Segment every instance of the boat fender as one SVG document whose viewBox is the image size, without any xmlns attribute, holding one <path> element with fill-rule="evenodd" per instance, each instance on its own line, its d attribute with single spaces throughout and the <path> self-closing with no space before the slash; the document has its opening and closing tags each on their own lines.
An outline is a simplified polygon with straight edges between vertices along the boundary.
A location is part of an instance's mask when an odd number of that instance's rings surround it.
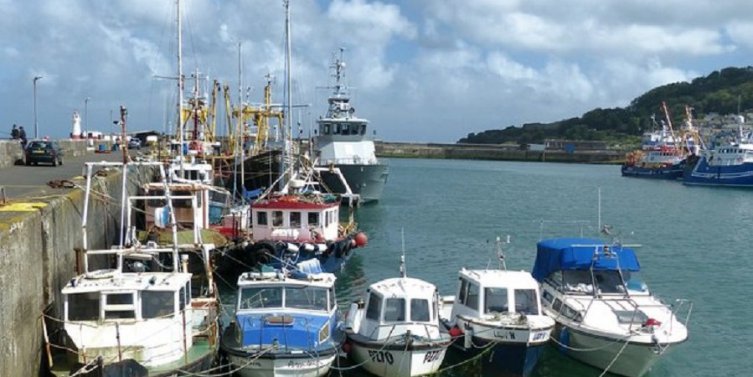
<svg viewBox="0 0 753 377">
<path fill-rule="evenodd" d="M 560 345 L 559 348 L 562 353 L 566 353 L 567 349 L 569 346 L 569 332 L 568 332 L 566 327 L 563 327 L 560 333 L 559 340 Z"/>
<path fill-rule="evenodd" d="M 351 350 L 352 350 L 352 346 L 351 346 L 350 342 L 347 341 L 343 343 L 342 348 L 343 352 L 347 353 L 345 354 L 350 354 Z"/>
<path fill-rule="evenodd" d="M 273 244 L 266 242 L 262 242 L 254 244 L 250 248 L 249 262 L 252 266 L 258 264 L 267 264 L 271 262 L 273 256 L 276 256 L 276 248 Z"/>
<path fill-rule="evenodd" d="M 463 332 L 457 325 L 455 326 L 454 326 L 448 330 L 449 335 L 454 339 L 463 336 Z"/>
<path fill-rule="evenodd" d="M 466 323 L 466 330 L 464 333 L 464 348 L 467 349 L 471 349 L 473 346 L 472 338 L 473 336 L 473 329 L 470 325 L 469 327 Z"/>
<path fill-rule="evenodd" d="M 304 243 L 302 246 L 303 249 L 307 252 L 312 252 L 316 249 L 314 244 Z"/>
<path fill-rule="evenodd" d="M 328 247 L 326 243 L 320 243 L 316 245 L 317 249 L 317 254 L 319 254 L 323 253 L 327 251 Z"/>
</svg>

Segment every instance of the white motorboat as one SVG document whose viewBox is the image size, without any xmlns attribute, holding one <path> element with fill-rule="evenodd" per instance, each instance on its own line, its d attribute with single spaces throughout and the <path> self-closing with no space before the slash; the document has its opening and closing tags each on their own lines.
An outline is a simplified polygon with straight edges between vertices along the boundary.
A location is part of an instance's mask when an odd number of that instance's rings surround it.
<svg viewBox="0 0 753 377">
<path fill-rule="evenodd" d="M 537 245 L 537 254 L 533 275 L 541 284 L 545 313 L 556 320 L 557 326 L 553 338 L 562 350 L 575 359 L 611 373 L 632 377 L 642 377 L 670 349 L 687 339 L 688 331 L 677 315 L 680 309 L 689 316 L 693 305 L 683 300 L 676 307 L 669 307 L 653 296 L 639 277 L 640 266 L 633 249 L 619 245 L 609 245 L 600 240 L 583 238 L 559 238 L 540 241 Z"/>
<path fill-rule="evenodd" d="M 554 327 L 554 321 L 543 313 L 538 284 L 528 272 L 497 269 L 470 270 L 464 268 L 459 271 L 459 284 L 456 296 L 443 297 L 440 312 L 442 322 L 452 336 L 458 338 L 452 345 L 458 349 L 472 356 L 487 351 L 489 356 L 480 357 L 483 370 L 518 376 L 529 376 L 538 362 L 550 337 L 551 332 Z"/>
<path fill-rule="evenodd" d="M 344 348 L 352 360 L 372 374 L 379 376 L 416 376 L 434 373 L 439 369 L 451 340 L 449 334 L 441 330 L 438 319 L 438 293 L 434 285 L 419 279 L 407 277 L 401 265 L 402 277 L 385 279 L 371 285 L 367 290 L 367 300 L 351 304 L 345 323 L 347 342 Z"/>
</svg>

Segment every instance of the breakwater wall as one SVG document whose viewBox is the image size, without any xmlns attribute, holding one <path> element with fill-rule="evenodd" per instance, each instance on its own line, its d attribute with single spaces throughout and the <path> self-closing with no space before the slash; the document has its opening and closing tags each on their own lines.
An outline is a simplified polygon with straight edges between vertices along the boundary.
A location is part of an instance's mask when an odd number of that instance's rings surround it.
<svg viewBox="0 0 753 377">
<path fill-rule="evenodd" d="M 8 167 L 17 163 L 18 161 L 22 161 L 24 157 L 20 142 L 6 139 L 7 140 L 0 140 L 0 168 Z M 87 153 L 87 144 L 86 140 L 61 139 L 62 140 L 57 140 L 64 152 L 64 158 L 67 157 L 80 156 Z"/>
<path fill-rule="evenodd" d="M 409 143 L 376 141 L 376 152 L 379 157 L 412 158 L 466 159 L 495 160 L 527 161 L 553 162 L 618 164 L 623 162 L 625 151 L 609 150 L 576 150 L 572 151 L 558 150 L 526 150 L 516 147 L 493 145 L 466 144 Z"/>
<path fill-rule="evenodd" d="M 69 280 L 77 274 L 77 265 L 81 264 L 80 254 L 74 250 L 82 248 L 82 214 L 84 206 L 84 190 L 77 188 L 62 190 L 59 195 L 36 198 L 17 199 L 0 206 L 0 286 L 2 290 L 0 299 L 0 376 L 33 376 L 44 375 L 47 356 L 44 350 L 44 340 L 42 324 L 44 312 L 51 318 L 62 318 L 63 308 L 60 292 Z M 87 240 L 90 248 L 106 248 L 118 234 L 120 204 L 92 196 L 89 208 Z M 102 176 L 93 178 L 92 185 L 98 192 L 114 198 L 120 198 L 122 174 L 112 171 Z M 47 322 L 53 328 L 60 323 L 49 318 Z M 77 178 L 76 182 L 83 188 L 85 181 Z"/>
</svg>

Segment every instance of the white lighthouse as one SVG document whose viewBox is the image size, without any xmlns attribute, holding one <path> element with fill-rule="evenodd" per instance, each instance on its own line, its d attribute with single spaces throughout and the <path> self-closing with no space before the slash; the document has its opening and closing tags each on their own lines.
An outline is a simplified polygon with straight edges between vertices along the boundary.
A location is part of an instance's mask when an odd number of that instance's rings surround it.
<svg viewBox="0 0 753 377">
<path fill-rule="evenodd" d="M 71 135 L 70 135 L 72 139 L 80 139 L 81 137 L 81 119 L 79 113 L 76 111 L 73 112 L 72 121 L 72 128 Z"/>
</svg>

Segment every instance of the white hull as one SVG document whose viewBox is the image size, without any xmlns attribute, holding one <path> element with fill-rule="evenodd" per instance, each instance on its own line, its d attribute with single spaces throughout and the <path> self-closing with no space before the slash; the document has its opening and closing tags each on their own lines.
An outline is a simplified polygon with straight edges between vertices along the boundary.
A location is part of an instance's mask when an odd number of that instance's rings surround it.
<svg viewBox="0 0 753 377">
<path fill-rule="evenodd" d="M 626 345 L 624 339 L 612 339 L 591 335 L 578 331 L 567 329 L 566 341 L 562 339 L 562 330 L 557 331 L 557 336 L 568 348 L 566 352 L 570 356 L 582 362 L 593 366 L 604 371 L 609 365 L 609 372 L 630 377 L 639 377 L 645 375 L 668 349 L 664 346 L 663 351 L 653 344 L 641 343 L 630 343 Z"/>
<path fill-rule="evenodd" d="M 354 344 L 353 343 L 350 355 L 354 362 L 360 365 L 369 372 L 377 376 L 386 377 L 408 377 L 417 376 L 435 373 L 439 368 L 445 356 L 447 346 L 407 351 L 401 350 L 385 349 L 382 347 L 375 348 Z"/>
<path fill-rule="evenodd" d="M 280 376 L 311 377 L 317 377 L 326 375 L 328 373 L 336 355 L 334 354 L 330 356 L 317 358 L 272 359 L 262 358 L 255 359 L 242 357 L 231 355 L 228 356 L 233 370 L 240 368 L 235 374 L 242 377 L 276 377 Z"/>
</svg>

